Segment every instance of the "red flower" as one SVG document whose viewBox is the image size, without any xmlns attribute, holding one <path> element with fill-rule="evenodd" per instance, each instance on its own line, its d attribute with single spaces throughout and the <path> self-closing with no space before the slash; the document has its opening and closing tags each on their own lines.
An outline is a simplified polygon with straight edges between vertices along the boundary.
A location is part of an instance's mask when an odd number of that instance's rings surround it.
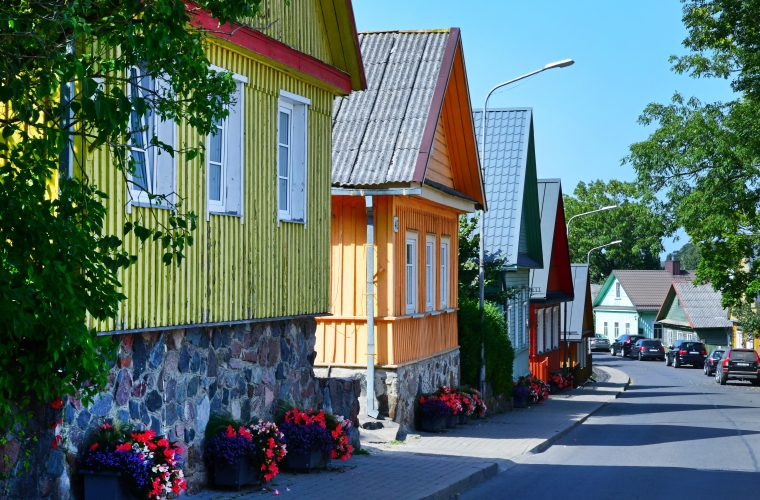
<svg viewBox="0 0 760 500">
<path fill-rule="evenodd" d="M 94 451 L 98 448 L 99 444 L 99 443 L 95 442 L 90 448 L 90 451 Z"/>
<path fill-rule="evenodd" d="M 57 449 L 58 447 L 62 442 L 62 436 L 58 435 L 56 435 L 53 440 L 51 444 L 52 449 Z"/>
<path fill-rule="evenodd" d="M 130 451 L 132 448 L 132 444 L 129 442 L 127 442 L 116 446 L 116 451 Z"/>
<path fill-rule="evenodd" d="M 50 404 L 53 409 L 57 409 L 56 410 L 61 408 L 63 404 L 62 400 L 58 397 L 59 398 L 54 399 Z"/>
</svg>

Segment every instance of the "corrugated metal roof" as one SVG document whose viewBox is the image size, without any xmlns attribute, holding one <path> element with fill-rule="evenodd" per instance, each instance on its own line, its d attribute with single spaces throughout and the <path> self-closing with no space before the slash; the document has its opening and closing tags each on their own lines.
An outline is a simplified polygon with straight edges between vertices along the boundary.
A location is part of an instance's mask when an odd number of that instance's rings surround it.
<svg viewBox="0 0 760 500">
<path fill-rule="evenodd" d="M 693 281 L 695 277 L 695 271 L 683 271 L 678 275 L 674 276 L 669 271 L 661 270 L 613 270 L 612 274 L 617 278 L 629 298 L 637 310 L 650 311 L 659 311 L 673 281 Z"/>
<path fill-rule="evenodd" d="M 591 289 L 591 297 L 592 303 L 593 303 L 603 287 L 603 285 L 596 284 L 592 284 L 590 285 Z"/>
<path fill-rule="evenodd" d="M 442 63 L 446 44 L 450 35 L 449 31 L 431 31 L 362 33 L 359 38 L 368 86 L 367 90 L 336 98 L 333 121 L 332 184 L 344 186 L 368 186 L 396 182 L 412 182 L 423 133 Z"/>
<path fill-rule="evenodd" d="M 727 328 L 732 326 L 732 322 L 728 318 L 728 313 L 727 309 L 721 306 L 721 293 L 714 291 L 711 284 L 700 285 L 695 287 L 692 282 L 677 282 L 673 284 L 682 306 L 694 328 Z"/>
<path fill-rule="evenodd" d="M 485 251 L 489 258 L 503 258 L 506 266 L 516 265 L 518 261 L 524 190 L 526 181 L 527 162 L 532 113 L 531 108 L 489 110 L 486 125 L 487 131 L 485 149 L 481 159 L 485 173 L 486 196 L 489 203 L 489 211 L 484 215 Z M 473 115 L 479 149 L 481 144 L 482 110 L 475 110 Z"/>
<path fill-rule="evenodd" d="M 551 262 L 551 257 L 553 248 L 556 219 L 561 191 L 561 184 L 559 179 L 539 179 L 538 184 L 539 207 L 541 222 L 541 236 L 543 255 L 543 268 L 530 270 L 531 299 L 546 299 Z"/>
</svg>

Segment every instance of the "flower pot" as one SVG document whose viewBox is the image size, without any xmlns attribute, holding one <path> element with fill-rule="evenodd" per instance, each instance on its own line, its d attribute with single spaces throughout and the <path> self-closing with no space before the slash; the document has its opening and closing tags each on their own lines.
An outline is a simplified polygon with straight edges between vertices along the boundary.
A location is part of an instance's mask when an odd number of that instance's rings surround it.
<svg viewBox="0 0 760 500">
<path fill-rule="evenodd" d="M 516 396 L 513 396 L 513 407 L 516 408 L 525 408 L 527 405 L 526 398 L 520 398 Z"/>
<path fill-rule="evenodd" d="M 559 386 L 554 382 L 552 381 L 550 381 L 549 386 L 549 393 L 552 394 L 557 394 L 560 390 Z"/>
<path fill-rule="evenodd" d="M 422 430 L 428 432 L 439 432 L 443 430 L 446 426 L 446 417 L 442 416 L 434 419 L 427 419 L 423 418 L 421 422 L 422 426 Z"/>
<path fill-rule="evenodd" d="M 462 412 L 458 414 L 459 420 L 458 418 L 458 423 L 459 425 L 463 425 L 467 424 L 469 420 L 469 416 L 466 413 Z"/>
<path fill-rule="evenodd" d="M 307 452 L 294 452 L 289 449 L 286 456 L 288 463 L 288 467 L 291 469 L 304 470 L 308 471 L 326 464 L 329 459 L 329 453 L 326 461 L 325 457 L 325 453 L 321 450 L 317 448 L 313 448 Z"/>
<path fill-rule="evenodd" d="M 455 428 L 458 422 L 458 417 L 457 415 L 449 414 L 446 418 L 445 428 Z"/>
<path fill-rule="evenodd" d="M 84 478 L 84 500 L 136 500 L 129 488 L 122 483 L 121 478 L 121 473 L 117 472 L 85 471 L 80 471 Z"/>
<path fill-rule="evenodd" d="M 258 481 L 259 477 L 259 471 L 249 456 L 242 456 L 234 466 L 233 466 L 216 461 L 214 468 L 214 484 L 217 486 L 234 487 L 238 489 L 243 485 L 252 484 Z"/>
</svg>

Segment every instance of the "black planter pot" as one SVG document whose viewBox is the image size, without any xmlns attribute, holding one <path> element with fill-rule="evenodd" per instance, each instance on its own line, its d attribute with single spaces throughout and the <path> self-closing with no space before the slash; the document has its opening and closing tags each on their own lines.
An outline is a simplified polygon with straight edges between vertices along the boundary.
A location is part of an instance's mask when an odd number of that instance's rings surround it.
<svg viewBox="0 0 760 500">
<path fill-rule="evenodd" d="M 449 414 L 446 418 L 446 422 L 445 427 L 449 429 L 454 428 L 455 428 L 458 423 L 458 416 L 451 414 Z"/>
<path fill-rule="evenodd" d="M 255 483 L 259 480 L 259 471 L 249 456 L 244 456 L 233 466 L 216 461 L 214 468 L 214 482 L 215 486 L 233 487 L 238 489 L 242 486 Z"/>
<path fill-rule="evenodd" d="M 526 398 L 521 398 L 514 396 L 513 397 L 513 407 L 516 408 L 525 408 L 527 405 Z"/>
<path fill-rule="evenodd" d="M 441 432 L 446 426 L 446 417 L 444 416 L 433 419 L 426 419 L 424 417 L 421 421 L 422 430 L 428 432 Z"/>
<path fill-rule="evenodd" d="M 314 468 L 317 468 L 321 466 L 326 466 L 330 459 L 329 455 L 325 456 L 326 454 L 321 450 L 317 448 L 313 448 L 308 452 L 303 452 L 297 453 L 289 450 L 286 456 L 289 468 L 297 470 L 305 470 L 309 471 Z"/>
<path fill-rule="evenodd" d="M 560 392 L 560 389 L 558 385 L 552 381 L 550 381 L 549 386 L 549 393 L 552 394 L 556 394 Z"/>
<path fill-rule="evenodd" d="M 469 419 L 469 417 L 464 412 L 460 412 L 458 415 L 458 424 L 460 425 L 464 425 L 468 423 Z"/>
<path fill-rule="evenodd" d="M 84 500 L 136 500 L 127 486 L 123 484 L 121 477 L 121 473 L 115 472 L 85 471 L 80 471 L 84 478 Z"/>
</svg>

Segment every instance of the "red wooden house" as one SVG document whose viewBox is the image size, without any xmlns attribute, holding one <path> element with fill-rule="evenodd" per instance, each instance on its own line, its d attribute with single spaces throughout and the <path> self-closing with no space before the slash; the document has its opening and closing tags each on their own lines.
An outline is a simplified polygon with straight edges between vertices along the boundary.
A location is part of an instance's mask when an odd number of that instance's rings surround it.
<svg viewBox="0 0 760 500">
<path fill-rule="evenodd" d="M 560 309 L 574 299 L 573 279 L 570 262 L 560 179 L 544 179 L 538 181 L 539 206 L 541 219 L 541 232 L 544 268 L 531 270 L 530 279 L 531 294 L 530 305 L 530 351 L 529 362 L 531 371 L 534 376 L 547 381 L 549 373 L 560 369 L 562 355 L 560 347 L 561 316 Z"/>
</svg>

